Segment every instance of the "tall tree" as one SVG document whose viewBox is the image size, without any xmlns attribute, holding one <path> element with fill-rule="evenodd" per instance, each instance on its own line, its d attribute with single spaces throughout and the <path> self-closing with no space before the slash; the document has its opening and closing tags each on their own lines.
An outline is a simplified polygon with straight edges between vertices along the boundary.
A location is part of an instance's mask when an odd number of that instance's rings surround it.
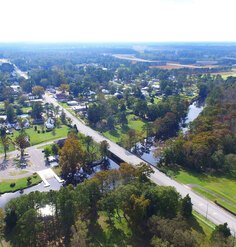
<svg viewBox="0 0 236 247">
<path fill-rule="evenodd" d="M 41 103 L 39 102 L 34 102 L 32 106 L 32 112 L 31 114 L 34 119 L 41 119 L 42 117 L 43 108 Z"/>
<path fill-rule="evenodd" d="M 30 145 L 29 140 L 29 136 L 23 131 L 16 137 L 15 142 L 15 144 L 17 148 L 20 152 L 21 156 L 21 160 L 23 159 L 24 155 L 25 148 L 29 147 Z"/>
<path fill-rule="evenodd" d="M 6 112 L 7 117 L 7 121 L 10 123 L 13 123 L 16 117 L 16 116 L 13 106 L 10 104 L 8 104 L 5 110 Z"/>
<path fill-rule="evenodd" d="M 110 146 L 108 142 L 105 140 L 101 142 L 100 143 L 100 151 L 103 158 L 106 158 L 108 155 L 108 151 Z"/>
<path fill-rule="evenodd" d="M 5 160 L 7 156 L 7 152 L 9 148 L 10 143 L 10 139 L 7 135 L 6 133 L 6 129 L 5 128 L 1 128 L 0 131 L 0 138 L 1 138 L 0 140 L 4 150 L 4 156 Z"/>
<path fill-rule="evenodd" d="M 80 216 L 75 223 L 75 225 L 73 225 L 71 231 L 72 229 L 72 233 L 71 246 L 74 247 L 86 247 L 87 245 L 86 241 L 88 237 L 88 228 L 86 222 L 81 220 Z"/>
<path fill-rule="evenodd" d="M 74 173 L 76 169 L 77 168 L 81 167 L 83 165 L 85 156 L 80 143 L 79 140 L 72 135 L 70 135 L 66 140 L 64 145 L 61 150 L 60 153 L 59 165 L 61 166 L 63 175 L 66 175 L 71 172 Z"/>
<path fill-rule="evenodd" d="M 40 98 L 41 98 L 45 91 L 43 87 L 39 86 L 34 86 L 32 89 L 32 94 L 39 97 Z"/>
<path fill-rule="evenodd" d="M 186 218 L 188 218 L 192 216 L 192 204 L 191 199 L 188 193 L 182 200 L 181 207 L 181 214 Z"/>
</svg>

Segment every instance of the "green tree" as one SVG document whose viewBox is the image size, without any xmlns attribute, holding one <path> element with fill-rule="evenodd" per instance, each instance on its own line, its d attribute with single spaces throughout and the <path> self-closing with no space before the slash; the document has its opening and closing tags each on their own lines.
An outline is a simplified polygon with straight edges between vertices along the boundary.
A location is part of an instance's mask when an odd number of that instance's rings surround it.
<svg viewBox="0 0 236 247">
<path fill-rule="evenodd" d="M 25 149 L 26 148 L 30 146 L 29 140 L 29 136 L 23 131 L 24 132 L 20 132 L 20 134 L 15 138 L 15 142 L 14 142 L 16 146 L 16 148 L 20 151 L 21 157 L 21 161 L 24 157 L 24 153 Z"/>
<path fill-rule="evenodd" d="M 54 155 L 58 155 L 59 152 L 59 148 L 57 144 L 53 144 L 51 147 L 52 154 Z"/>
<path fill-rule="evenodd" d="M 79 216 L 75 223 L 76 224 L 72 226 L 71 230 L 72 232 L 71 247 L 87 247 L 88 229 L 87 223 L 84 220 L 83 222 Z"/>
<path fill-rule="evenodd" d="M 0 138 L 1 138 L 0 140 L 4 150 L 4 156 L 5 160 L 7 156 L 7 151 L 8 151 L 11 140 L 10 139 L 7 135 L 6 133 L 6 129 L 5 128 L 1 128 L 0 131 Z"/>
<path fill-rule="evenodd" d="M 1 240 L 4 236 L 5 230 L 5 214 L 2 208 L 0 208 L 0 242 Z"/>
<path fill-rule="evenodd" d="M 9 123 L 13 123 L 15 121 L 16 115 L 13 107 L 10 103 L 8 106 L 7 104 L 6 110 L 5 108 L 7 119 L 7 120 Z"/>
<path fill-rule="evenodd" d="M 108 155 L 110 145 L 109 144 L 105 139 L 104 141 L 100 142 L 100 151 L 103 158 L 106 158 Z"/>
<path fill-rule="evenodd" d="M 34 209 L 30 209 L 27 211 L 21 216 L 16 225 L 16 235 L 15 237 L 13 246 L 22 247 L 26 246 L 31 247 L 37 246 L 39 243 L 39 238 L 38 238 L 40 230 L 42 229 L 42 225 L 40 223 L 38 219 L 37 211 Z"/>
<path fill-rule="evenodd" d="M 46 159 L 47 161 L 51 153 L 51 150 L 47 147 L 45 148 L 44 149 L 44 155 Z"/>
<path fill-rule="evenodd" d="M 184 216 L 186 218 L 190 218 L 192 215 L 192 204 L 191 199 L 188 193 L 181 201 L 181 212 L 182 216 Z"/>
<path fill-rule="evenodd" d="M 32 105 L 32 110 L 31 114 L 34 119 L 41 119 L 42 117 L 43 108 L 41 103 L 39 102 L 34 102 Z"/>
</svg>

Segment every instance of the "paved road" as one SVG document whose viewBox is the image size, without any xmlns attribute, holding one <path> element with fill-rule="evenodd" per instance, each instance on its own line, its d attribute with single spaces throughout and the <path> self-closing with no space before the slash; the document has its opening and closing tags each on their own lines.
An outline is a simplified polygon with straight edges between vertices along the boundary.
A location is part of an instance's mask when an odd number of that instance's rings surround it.
<svg viewBox="0 0 236 247">
<path fill-rule="evenodd" d="M 157 169 L 153 167 L 154 173 L 151 177 L 151 180 L 157 184 L 167 186 L 174 186 L 179 193 L 183 196 L 190 195 L 193 204 L 193 208 L 199 213 L 205 217 L 207 217 L 211 221 L 216 224 L 221 224 L 227 222 L 233 234 L 236 233 L 236 217 L 227 212 L 216 205 L 210 201 L 200 196 L 195 193 L 188 187 L 173 180 Z M 119 157 L 126 162 L 131 164 L 136 165 L 144 161 L 139 158 L 133 154 L 129 152 L 115 143 L 109 140 L 94 130 L 89 127 L 85 125 L 64 108 L 66 115 L 72 119 L 73 123 L 77 125 L 78 131 L 84 134 L 92 137 L 96 142 L 100 142 L 105 140 L 109 143 L 110 147 L 110 151 Z M 59 106 L 58 102 L 52 97 L 48 95 L 45 95 L 45 99 L 47 102 L 52 103 Z"/>
<path fill-rule="evenodd" d="M 8 164 L 6 168 L 0 170 L 0 179 L 13 179 L 26 177 L 35 172 L 37 172 L 45 169 L 46 167 L 44 154 L 43 154 L 41 149 L 42 147 L 53 143 L 57 140 L 59 140 L 62 138 L 58 139 L 57 139 L 43 143 L 42 143 L 26 148 L 25 153 L 26 153 L 30 154 L 25 158 L 29 161 L 29 166 L 26 167 L 26 169 L 22 169 L 28 173 L 16 175 L 16 174 L 12 175 L 10 174 L 17 171 L 19 172 L 23 170 L 21 169 L 16 167 L 13 161 L 11 161 L 21 153 L 17 150 L 7 153 L 8 159 Z M 0 165 L 2 161 L 3 162 L 4 158 L 4 154 L 0 154 Z"/>
</svg>

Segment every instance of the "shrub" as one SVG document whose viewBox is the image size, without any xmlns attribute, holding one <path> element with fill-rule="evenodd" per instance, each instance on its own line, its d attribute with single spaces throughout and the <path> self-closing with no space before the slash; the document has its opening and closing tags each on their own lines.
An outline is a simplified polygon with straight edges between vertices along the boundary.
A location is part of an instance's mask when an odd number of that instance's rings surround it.
<svg viewBox="0 0 236 247">
<path fill-rule="evenodd" d="M 31 182 L 32 178 L 30 177 L 28 177 L 27 180 L 27 185 L 29 185 L 33 182 Z"/>
<path fill-rule="evenodd" d="M 12 188 L 15 187 L 16 183 L 14 183 L 14 182 L 10 184 L 11 189 Z"/>
</svg>

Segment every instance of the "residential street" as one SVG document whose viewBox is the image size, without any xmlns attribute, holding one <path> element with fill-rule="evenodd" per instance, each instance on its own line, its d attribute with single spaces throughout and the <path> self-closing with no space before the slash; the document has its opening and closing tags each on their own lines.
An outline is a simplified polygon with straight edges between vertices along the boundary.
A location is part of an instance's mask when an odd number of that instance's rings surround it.
<svg viewBox="0 0 236 247">
<path fill-rule="evenodd" d="M 190 195 L 193 205 L 193 207 L 196 211 L 216 224 L 222 224 L 227 222 L 233 234 L 236 232 L 236 217 L 227 212 L 208 200 L 198 195 L 192 191 L 188 187 L 173 180 L 157 169 L 153 168 L 155 173 L 151 175 L 151 180 L 157 184 L 161 185 L 170 186 L 174 186 L 179 193 L 183 196 Z M 110 151 L 119 157 L 126 162 L 131 164 L 136 165 L 144 161 L 139 158 L 133 154 L 129 152 L 115 143 L 109 140 L 94 130 L 89 127 L 85 125 L 64 108 L 66 115 L 72 119 L 73 123 L 77 125 L 78 131 L 84 134 L 92 137 L 96 142 L 100 142 L 105 140 L 109 143 L 110 147 Z M 45 101 L 52 103 L 57 106 L 59 105 L 57 101 L 49 95 L 45 95 Z"/>
</svg>

